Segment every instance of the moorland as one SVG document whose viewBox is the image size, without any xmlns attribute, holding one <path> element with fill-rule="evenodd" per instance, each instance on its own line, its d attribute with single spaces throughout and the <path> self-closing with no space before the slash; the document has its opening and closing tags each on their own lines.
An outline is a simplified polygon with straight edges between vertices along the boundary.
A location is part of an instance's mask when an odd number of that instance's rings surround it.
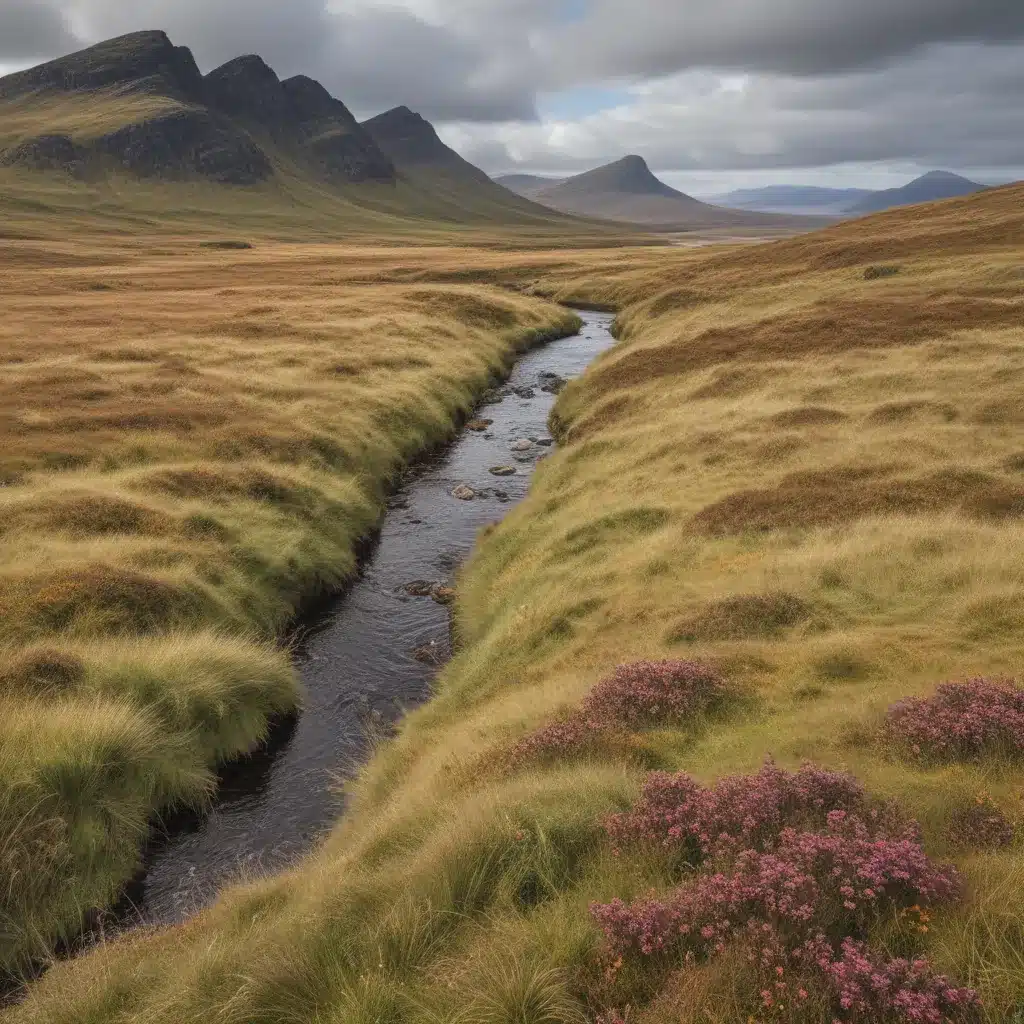
<svg viewBox="0 0 1024 1024">
<path fill-rule="evenodd" d="M 45 972 L 6 1013 L 15 1022 L 640 1022 L 1020 1020 L 1024 1014 L 1023 699 L 1016 685 L 1024 657 L 1024 452 L 1020 443 L 1024 222 L 1021 185 L 883 214 L 770 244 L 689 249 L 638 244 L 599 225 L 548 221 L 539 240 L 516 212 L 452 226 L 399 203 L 384 220 L 376 199 L 358 202 L 352 237 L 336 238 L 296 195 L 327 195 L 305 172 L 244 188 L 204 182 L 77 181 L 15 168 L 0 182 L 11 228 L 3 241 L 3 528 L 0 765 L 5 967 L 14 974 L 40 959 L 131 876 L 152 815 L 208 798 L 216 762 L 258 743 L 270 717 L 302 702 L 281 636 L 305 596 L 341 585 L 394 477 L 414 454 L 448 437 L 518 350 L 575 329 L 571 305 L 615 309 L 619 344 L 560 396 L 551 425 L 560 442 L 520 507 L 486 532 L 460 575 L 453 622 L 459 648 L 424 706 L 408 715 L 349 787 L 348 813 L 319 848 L 287 872 L 238 884 L 180 927 L 134 930 Z"/>
</svg>

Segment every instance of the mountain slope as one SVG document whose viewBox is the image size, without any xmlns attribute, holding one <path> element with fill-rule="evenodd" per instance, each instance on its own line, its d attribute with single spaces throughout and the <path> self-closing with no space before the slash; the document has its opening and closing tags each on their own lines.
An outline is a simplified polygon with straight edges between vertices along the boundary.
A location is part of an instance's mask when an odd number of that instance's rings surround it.
<svg viewBox="0 0 1024 1024">
<path fill-rule="evenodd" d="M 535 192 L 536 201 L 567 213 L 636 224 L 658 230 L 680 230 L 723 228 L 811 228 L 824 222 L 811 219 L 724 209 L 707 204 L 674 189 L 655 177 L 642 157 L 632 155 Z"/>
<path fill-rule="evenodd" d="M 542 221 L 551 220 L 551 208 L 530 201 L 495 182 L 482 170 L 466 160 L 442 141 L 431 123 L 405 106 L 399 106 L 362 123 L 362 127 L 394 164 L 403 181 L 430 196 L 458 203 L 462 208 L 479 215 L 501 214 Z"/>
<path fill-rule="evenodd" d="M 270 158 L 245 131 L 204 108 L 204 80 L 188 48 L 174 46 L 164 32 L 141 32 L 112 39 L 74 54 L 0 80 L 0 165 L 67 172 L 84 178 L 113 168 L 142 176 L 180 177 L 194 174 L 227 184 L 250 184 L 267 178 L 271 172 Z"/>
<path fill-rule="evenodd" d="M 301 74 L 283 81 L 257 54 L 242 55 L 203 75 L 187 47 L 175 46 L 162 30 L 122 36 L 0 80 L 0 207 L 7 231 L 48 231 L 54 218 L 89 220 L 121 230 L 128 225 L 167 228 L 181 217 L 213 231 L 219 222 L 307 238 L 310 230 L 335 237 L 338 231 L 402 232 L 525 226 L 528 230 L 598 239 L 619 238 L 602 225 L 581 223 L 508 192 L 444 144 L 429 123 L 402 107 L 370 121 L 383 146 L 320 83 Z"/>
<path fill-rule="evenodd" d="M 852 214 L 866 214 L 904 206 L 969 195 L 984 190 L 986 186 L 947 171 L 931 171 L 915 179 L 902 187 L 875 192 L 850 206 L 846 212 Z"/>
<path fill-rule="evenodd" d="M 872 195 L 872 190 L 856 188 L 839 189 L 811 186 L 787 185 L 775 185 L 760 188 L 740 189 L 722 194 L 701 197 L 708 203 L 734 209 L 776 213 L 836 215 L 843 213 L 852 205 Z"/>
<path fill-rule="evenodd" d="M 561 183 L 565 178 L 553 178 L 528 174 L 508 174 L 495 177 L 496 182 L 509 190 L 527 198 L 532 198 L 541 191 L 545 189 Z"/>
</svg>

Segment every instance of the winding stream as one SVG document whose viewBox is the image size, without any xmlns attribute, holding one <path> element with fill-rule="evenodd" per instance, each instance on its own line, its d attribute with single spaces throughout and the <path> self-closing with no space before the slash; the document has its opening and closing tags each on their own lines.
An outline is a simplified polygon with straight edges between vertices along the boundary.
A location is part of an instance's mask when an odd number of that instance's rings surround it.
<svg viewBox="0 0 1024 1024">
<path fill-rule="evenodd" d="M 138 913 L 145 922 L 167 923 L 180 920 L 211 901 L 228 881 L 282 868 L 307 851 L 344 811 L 337 781 L 356 770 L 366 753 L 368 727 L 393 722 L 408 708 L 428 699 L 433 675 L 448 655 L 449 610 L 430 596 L 410 596 L 410 583 L 449 585 L 457 567 L 470 554 L 480 528 L 501 518 L 526 493 L 535 463 L 551 446 L 546 422 L 555 400 L 552 374 L 565 380 L 579 375 L 595 357 L 613 344 L 610 314 L 583 311 L 584 327 L 579 335 L 551 343 L 522 357 L 502 391 L 503 400 L 480 407 L 479 418 L 494 421 L 483 433 L 467 429 L 436 458 L 421 466 L 391 498 L 380 535 L 353 584 L 309 630 L 295 653 L 307 696 L 298 721 L 277 731 L 267 749 L 224 768 L 215 806 L 203 819 L 176 823 L 151 849 L 146 874 L 133 894 Z M 451 493 L 463 484 L 479 492 L 473 500 L 460 500 Z M 494 466 L 515 466 L 517 475 L 498 478 L 489 472 Z"/>
</svg>

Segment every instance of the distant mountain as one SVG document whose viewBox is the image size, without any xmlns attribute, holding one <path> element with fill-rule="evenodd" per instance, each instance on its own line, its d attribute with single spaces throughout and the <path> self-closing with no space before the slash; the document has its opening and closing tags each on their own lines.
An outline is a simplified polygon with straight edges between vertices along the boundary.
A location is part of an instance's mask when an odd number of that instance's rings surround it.
<svg viewBox="0 0 1024 1024">
<path fill-rule="evenodd" d="M 606 227 L 574 221 L 503 188 L 443 143 L 427 120 L 401 106 L 360 125 L 345 105 L 314 80 L 301 74 L 283 81 L 257 54 L 239 56 L 203 76 L 188 48 L 174 45 L 163 31 L 145 31 L 119 37 L 0 80 L 0 168 L 61 175 L 90 184 L 126 176 L 170 183 L 188 181 L 220 186 L 265 186 L 267 194 L 286 206 L 298 201 L 304 210 L 326 202 L 342 219 L 427 220 L 449 224 L 495 223 L 608 235 Z"/>
<path fill-rule="evenodd" d="M 551 210 L 528 200 L 491 179 L 485 172 L 465 159 L 442 141 L 431 123 L 405 106 L 399 106 L 364 122 L 361 126 L 380 149 L 393 163 L 401 179 L 427 192 L 456 201 L 465 208 L 484 214 L 497 208 L 525 216 L 551 219 Z"/>
<path fill-rule="evenodd" d="M 983 190 L 986 186 L 947 171 L 931 171 L 915 179 L 902 187 L 875 192 L 850 206 L 846 212 L 855 215 L 868 214 L 898 207 L 968 195 Z"/>
<path fill-rule="evenodd" d="M 555 178 L 526 174 L 508 174 L 493 178 L 497 183 L 510 190 L 524 197 L 531 198 L 545 189 L 561 183 L 565 178 Z"/>
<path fill-rule="evenodd" d="M 871 190 L 855 188 L 839 189 L 810 186 L 786 185 L 773 185 L 767 187 L 735 190 L 724 194 L 700 197 L 706 202 L 735 209 L 793 214 L 841 215 L 851 206 L 873 194 Z"/>
<path fill-rule="evenodd" d="M 814 227 L 825 221 L 728 209 L 707 204 L 668 186 L 653 174 L 642 157 L 632 155 L 535 192 L 532 197 L 538 202 L 567 213 L 641 225 L 654 229 L 683 231 L 704 228 L 777 228 Z"/>
</svg>

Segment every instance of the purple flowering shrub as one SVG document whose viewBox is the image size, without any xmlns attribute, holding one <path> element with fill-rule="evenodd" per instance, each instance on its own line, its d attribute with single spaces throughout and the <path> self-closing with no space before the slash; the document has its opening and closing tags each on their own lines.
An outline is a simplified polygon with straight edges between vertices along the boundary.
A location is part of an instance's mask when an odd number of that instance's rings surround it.
<svg viewBox="0 0 1024 1024">
<path fill-rule="evenodd" d="M 1013 824 L 987 794 L 980 794 L 974 803 L 955 812 L 952 818 L 949 829 L 949 838 L 960 845 L 984 849 L 1011 846 L 1015 838 L 1015 829 Z"/>
<path fill-rule="evenodd" d="M 650 773 L 638 802 L 630 812 L 611 816 L 605 823 L 610 836 L 620 845 L 635 843 L 659 844 L 684 853 L 692 863 L 710 856 L 750 849 L 765 850 L 771 846 L 785 826 L 824 827 L 831 811 L 858 812 L 868 824 L 880 823 L 880 811 L 869 808 L 864 788 L 854 776 L 806 764 L 793 774 L 769 762 L 756 774 L 727 776 L 711 787 L 703 786 L 687 774 Z M 883 816 L 888 826 L 892 811 Z"/>
<path fill-rule="evenodd" d="M 752 923 L 766 930 L 788 949 L 798 949 L 820 934 L 837 941 L 852 934 L 859 934 L 893 910 L 951 902 L 960 895 L 960 880 L 954 868 L 932 864 L 915 837 L 885 838 L 874 836 L 864 822 L 842 811 L 833 811 L 823 833 L 783 829 L 772 852 L 748 850 L 739 854 L 730 870 L 703 874 L 664 898 L 593 906 L 592 911 L 615 955 L 681 952 L 696 960 L 723 951 L 727 942 L 742 936 Z"/>
<path fill-rule="evenodd" d="M 612 675 L 598 683 L 584 700 L 581 711 L 588 720 L 625 725 L 643 725 L 665 721 L 680 721 L 704 712 L 723 695 L 724 684 L 721 675 L 710 666 L 696 661 L 667 660 L 663 661 L 642 661 L 618 667 Z"/>
<path fill-rule="evenodd" d="M 817 1013 L 814 993 L 833 1004 L 835 1022 L 970 1022 L 977 1008 L 977 995 L 933 974 L 925 961 L 878 960 L 852 938 L 864 936 L 877 922 L 910 919 L 923 932 L 930 908 L 959 900 L 962 884 L 954 867 L 933 863 L 922 848 L 916 823 L 903 821 L 892 809 L 874 807 L 856 778 L 809 765 L 792 774 L 769 763 L 755 775 L 726 777 L 713 787 L 704 787 L 685 774 L 652 773 L 634 810 L 607 820 L 607 829 L 616 842 L 644 843 L 686 851 L 700 867 L 687 882 L 666 895 L 627 903 L 618 899 L 591 907 L 592 916 L 604 934 L 609 961 L 619 966 L 626 957 L 671 957 L 688 964 L 706 960 L 731 949 L 744 952 L 759 981 L 760 1010 Z"/>
<path fill-rule="evenodd" d="M 887 718 L 887 735 L 916 756 L 943 761 L 973 761 L 988 753 L 1016 756 L 1024 755 L 1024 692 L 1011 681 L 979 678 L 959 683 L 942 684 L 931 697 L 904 700 L 890 707 Z"/>
<path fill-rule="evenodd" d="M 824 968 L 841 1010 L 839 1021 L 860 1024 L 886 1024 L 909 1021 L 925 1024 L 944 1024 L 948 1021 L 972 1021 L 980 1018 L 980 1002 L 977 992 L 968 988 L 957 987 L 944 976 L 933 973 L 927 960 L 883 959 L 869 951 L 863 944 L 847 938 L 842 944 L 840 956 Z"/>
<path fill-rule="evenodd" d="M 621 666 L 610 676 L 598 683 L 587 696 L 580 707 L 565 719 L 543 727 L 523 738 L 512 751 L 512 761 L 520 761 L 538 756 L 578 750 L 595 738 L 617 727 L 638 727 L 665 722 L 680 722 L 705 712 L 724 697 L 725 686 L 721 676 L 713 667 L 694 661 L 669 660 L 665 661 L 643 661 Z"/>
</svg>

